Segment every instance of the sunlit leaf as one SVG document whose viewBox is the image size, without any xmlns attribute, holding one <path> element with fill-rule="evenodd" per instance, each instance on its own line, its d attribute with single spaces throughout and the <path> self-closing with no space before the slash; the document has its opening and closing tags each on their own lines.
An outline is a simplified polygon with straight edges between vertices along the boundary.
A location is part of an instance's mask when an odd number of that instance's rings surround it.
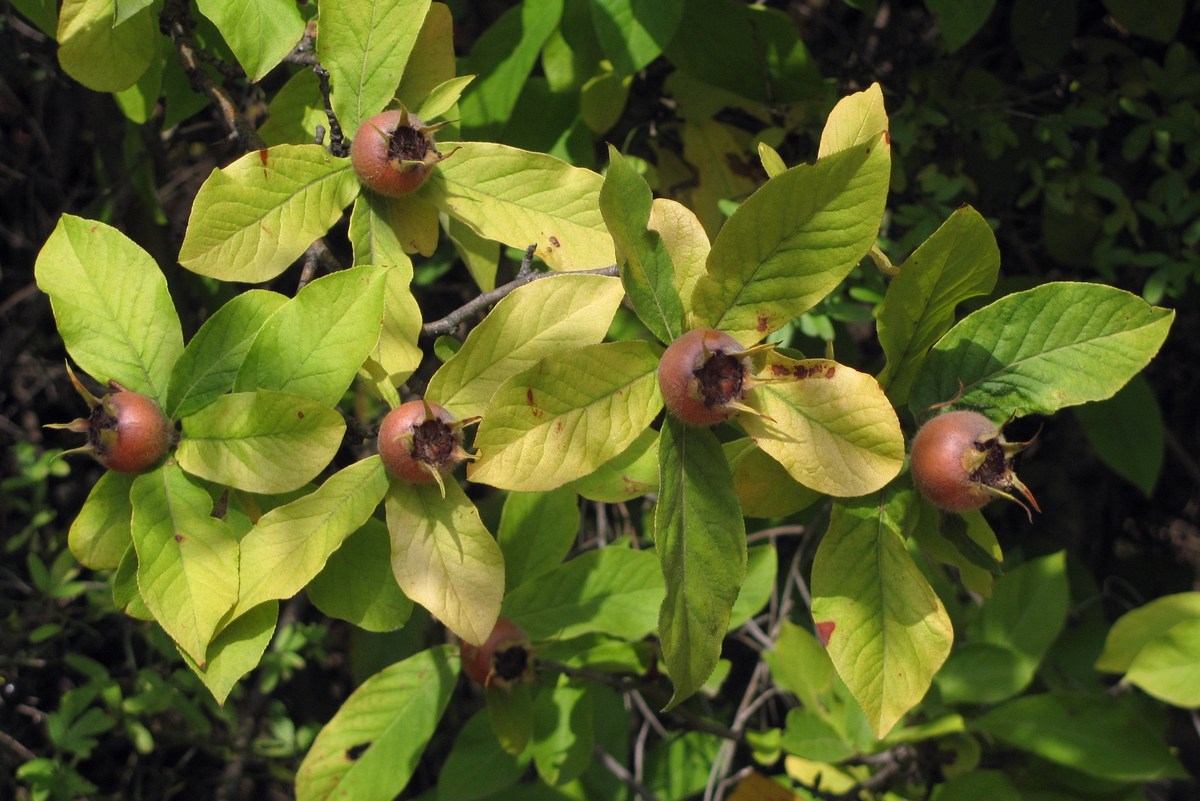
<svg viewBox="0 0 1200 801">
<path fill-rule="evenodd" d="M 131 545 L 131 525 L 132 507 L 130 499 L 130 489 L 135 478 L 134 474 L 106 471 L 92 488 L 80 511 L 72 522 L 68 534 L 68 544 L 71 552 L 82 565 L 95 570 L 116 568 Z"/>
<path fill-rule="evenodd" d="M 250 4 L 238 0 L 197 0 L 197 9 L 215 25 L 252 82 L 262 78 L 288 55 L 304 35 L 305 23 L 296 4 L 288 0 L 258 0 Z"/>
<path fill-rule="evenodd" d="M 202 668 L 185 652 L 180 651 L 189 665 L 212 694 L 219 705 L 223 704 L 239 679 L 258 666 L 275 631 L 278 615 L 278 603 L 268 602 L 251 609 L 225 626 L 209 646 L 206 666 Z"/>
<path fill-rule="evenodd" d="M 432 2 L 419 31 L 395 93 L 398 100 L 407 108 L 416 110 L 423 100 L 438 87 L 455 78 L 456 66 L 452 12 L 446 4 L 441 2 Z"/>
<path fill-rule="evenodd" d="M 88 88 L 98 92 L 115 92 L 131 87 L 150 66 L 157 53 L 156 41 L 158 34 L 155 13 L 149 8 L 142 8 L 127 19 L 119 20 L 116 16 L 116 4 L 110 0 L 64 0 L 59 12 L 56 39 L 59 43 L 58 58 L 65 72 Z"/>
<path fill-rule="evenodd" d="M 524 582 L 557 566 L 567 554 L 574 543 L 580 527 L 580 515 L 577 496 L 570 489 L 560 488 L 544 493 L 510 493 L 504 503 L 497 535 L 497 540 L 504 554 L 506 576 L 505 585 L 511 590 Z"/>
<path fill-rule="evenodd" d="M 403 626 L 412 613 L 413 603 L 399 588 L 390 566 L 390 537 L 385 523 L 372 517 L 330 556 L 323 569 L 307 586 L 306 593 L 315 606 L 325 615 L 348 621 L 365 630 L 375 632 L 393 631 Z"/>
<path fill-rule="evenodd" d="M 888 130 L 889 122 L 884 106 L 882 90 L 878 83 L 873 83 L 868 89 L 841 98 L 830 113 L 822 132 L 817 159 L 860 145 L 866 145 L 875 138 L 879 132 Z"/>
</svg>

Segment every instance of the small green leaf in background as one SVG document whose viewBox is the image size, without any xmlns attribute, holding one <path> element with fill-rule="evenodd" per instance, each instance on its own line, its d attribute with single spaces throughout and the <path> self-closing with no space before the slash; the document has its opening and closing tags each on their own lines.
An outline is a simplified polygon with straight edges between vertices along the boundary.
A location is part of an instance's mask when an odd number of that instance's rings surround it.
<svg viewBox="0 0 1200 801">
<path fill-rule="evenodd" d="M 456 62 L 454 44 L 453 17 L 450 8 L 443 2 L 431 2 L 410 53 L 395 94 L 396 99 L 407 108 L 414 110 L 438 87 L 456 78 Z"/>
<path fill-rule="evenodd" d="M 436 798 L 440 801 L 476 801 L 490 796 L 517 783 L 524 773 L 529 757 L 521 758 L 508 753 L 502 748 L 489 722 L 487 709 L 481 709 L 470 718 L 458 733 L 438 775 Z"/>
<path fill-rule="evenodd" d="M 533 366 L 544 357 L 578 347 L 600 343 L 607 331 L 623 295 L 619 280 L 613 277 L 589 275 L 561 275 L 539 279 L 508 294 L 468 335 L 461 348 L 432 376 L 425 394 L 427 399 L 445 406 L 459 417 L 481 415 L 486 411 L 497 389 L 509 378 Z"/>
<path fill-rule="evenodd" d="M 1200 592 L 1185 592 L 1160 597 L 1121 616 L 1109 631 L 1102 654 L 1097 658 L 1096 669 L 1107 672 L 1123 673 L 1129 670 L 1138 654 L 1148 643 L 1165 634 L 1180 623 L 1200 617 Z"/>
<path fill-rule="evenodd" d="M 430 0 L 322 0 L 316 49 L 320 63 L 330 72 L 331 104 L 346 136 L 353 139 L 362 122 L 387 107 L 396 92 L 400 76 L 404 69 L 430 6 Z"/>
<path fill-rule="evenodd" d="M 814 306 L 841 282 L 873 245 L 879 229 L 890 176 L 890 146 L 881 132 L 868 143 L 832 154 L 812 165 L 798 165 L 771 179 L 739 206 L 717 235 L 708 258 L 707 274 L 697 283 L 691 305 L 699 322 L 730 334 L 749 346 Z"/>
<path fill-rule="evenodd" d="M 1002 573 L 1000 566 L 1003 555 L 995 534 L 982 514 L 977 510 L 959 514 L 944 514 L 926 499 L 920 498 L 918 519 L 912 533 L 914 539 L 927 555 L 946 564 L 956 566 L 964 586 L 983 597 L 991 597 L 993 590 L 993 577 Z"/>
<path fill-rule="evenodd" d="M 482 644 L 490 634 L 498 616 L 504 592 L 504 568 L 502 551 L 480 519 L 476 509 L 455 480 L 446 479 L 444 497 L 437 483 L 415 484 L 393 480 L 385 498 L 387 523 L 392 543 L 392 568 L 397 582 L 407 596 L 427 609 L 463 640 L 476 645 Z"/>
<path fill-rule="evenodd" d="M 888 287 L 878 315 L 878 337 L 888 361 L 878 378 L 894 403 L 900 405 L 906 402 L 913 383 L 928 350 L 953 325 L 956 306 L 964 300 L 991 292 L 997 279 L 1000 257 L 994 234 L 985 220 L 970 206 L 957 209 L 905 262 Z"/>
<path fill-rule="evenodd" d="M 822 132 L 818 153 L 819 159 L 856 146 L 868 144 L 879 132 L 888 130 L 889 122 L 884 105 L 882 90 L 878 83 L 873 83 L 868 89 L 841 98 L 830 113 Z M 777 166 L 782 165 L 782 161 L 778 161 Z"/>
<path fill-rule="evenodd" d="M 566 676 L 559 676 L 557 684 L 553 688 L 539 692 L 533 701 L 533 735 L 530 748 L 539 777 L 550 786 L 560 786 L 577 778 L 591 762 L 595 736 L 591 684 L 574 683 Z"/>
<path fill-rule="evenodd" d="M 266 290 L 248 290 L 231 299 L 208 318 L 188 343 L 172 371 L 168 388 L 168 401 L 164 409 L 171 417 L 186 417 L 233 388 L 235 377 L 265 321 L 288 300 L 285 296 Z"/>
<path fill-rule="evenodd" d="M 760 545 L 747 549 L 747 563 L 745 577 L 730 613 L 728 629 L 732 631 L 763 611 L 775 590 L 778 568 L 778 555 L 775 547 L 768 545 Z"/>
<path fill-rule="evenodd" d="M 557 566 L 564 559 L 574 543 L 580 527 L 580 516 L 577 495 L 566 487 L 543 493 L 510 493 L 505 500 L 497 535 L 497 540 L 504 554 L 505 572 L 505 585 L 510 591 L 524 582 Z"/>
<path fill-rule="evenodd" d="M 832 688 L 835 675 L 835 670 L 827 652 L 811 632 L 784 619 L 774 646 L 764 656 L 776 684 L 795 695 L 807 709 L 821 709 L 820 698 Z"/>
<path fill-rule="evenodd" d="M 92 488 L 85 502 L 69 528 L 68 543 L 71 552 L 81 564 L 94 570 L 114 569 L 119 565 L 122 558 L 131 545 L 131 514 L 130 489 L 135 478 L 134 474 L 106 471 Z"/>
<path fill-rule="evenodd" d="M 1148 363 L 1159 350 L 1174 319 L 1174 311 L 1151 306 L 1128 292 L 1100 284 L 1054 282 L 1007 296 L 967 316 L 942 337 L 927 356 L 914 385 L 908 406 L 918 415 L 932 406 L 955 398 L 955 405 L 978 409 L 997 423 L 1013 415 L 1050 414 L 1062 408 L 1111 397 Z"/>
<path fill-rule="evenodd" d="M 663 424 L 660 441 L 660 482 L 654 520 L 655 541 L 666 584 L 666 595 L 659 616 L 658 632 L 674 692 L 667 709 L 676 705 L 699 690 L 716 667 L 734 603 L 745 578 L 747 556 L 744 524 L 720 441 L 710 429 L 685 425 L 669 414 Z"/>
<path fill-rule="evenodd" d="M 997 739 L 1007 745 L 1094 777 L 1126 782 L 1143 782 L 1186 777 L 1186 773 L 1162 739 L 1159 726 L 1140 715 L 1133 704 L 1115 697 L 1062 693 L 1021 696 L 991 710 L 970 725 L 971 730 Z"/>
<path fill-rule="evenodd" d="M 49 295 L 58 328 L 69 355 L 82 369 L 101 382 L 113 380 L 165 404 L 170 371 L 183 350 L 181 326 L 163 274 L 149 254 L 118 230 L 98 221 L 63 214 L 38 256 L 34 271 L 38 287 Z"/>
<path fill-rule="evenodd" d="M 158 53 L 156 16 L 150 8 L 142 8 L 125 20 L 117 19 L 115 3 L 110 0 L 64 0 L 59 13 L 56 39 L 59 44 L 58 59 L 65 72 L 88 88 L 98 92 L 117 92 L 132 86 L 149 67 Z"/>
<path fill-rule="evenodd" d="M 526 747 L 532 737 L 533 723 L 533 700 L 531 686 L 526 683 L 520 683 L 507 688 L 493 684 L 485 689 L 488 718 L 495 738 L 504 751 L 514 756 L 521 756 L 527 753 Z"/>
<path fill-rule="evenodd" d="M 1106 465 L 1139 488 L 1146 497 L 1152 496 L 1162 468 L 1165 436 L 1161 409 L 1150 385 L 1140 373 L 1109 399 L 1077 406 L 1073 409 L 1093 447 Z"/>
<path fill-rule="evenodd" d="M 185 660 L 213 695 L 218 704 L 223 704 L 239 679 L 258 665 L 274 634 L 278 617 L 278 602 L 269 602 L 260 605 L 241 615 L 225 626 L 209 646 L 207 663 L 202 669 L 186 652 L 182 652 Z"/>
<path fill-rule="evenodd" d="M 1028 687 L 1043 659 L 1065 625 L 1070 598 L 1064 553 L 1060 552 L 1024 563 L 996 581 L 992 597 L 987 600 L 967 628 L 966 644 L 953 652 L 936 679 L 943 698 L 948 703 L 996 703 L 1017 694 Z"/>
<path fill-rule="evenodd" d="M 753 440 L 747 437 L 723 443 L 723 448 L 732 473 L 735 491 L 744 516 L 764 518 L 785 517 L 806 508 L 820 498 L 821 494 L 797 482 L 779 462 L 755 445 Z"/>
<path fill-rule="evenodd" d="M 563 0 L 528 0 L 507 11 L 477 39 L 470 55 L 465 61 L 463 72 L 479 75 L 460 103 L 463 129 L 474 139 L 494 138 L 511 118 L 514 107 L 545 42 L 557 28 L 563 12 Z"/>
<path fill-rule="evenodd" d="M 1189 708 L 1200 708 L 1200 615 L 1176 624 L 1165 633 L 1144 645 L 1134 659 L 1125 677 L 1126 681 L 1140 688 L 1152 696 L 1178 707 Z"/>
<path fill-rule="evenodd" d="M 316 490 L 267 512 L 241 540 L 241 580 L 237 610 L 246 611 L 267 600 L 290 598 L 302 589 L 321 571 L 329 557 L 347 537 L 364 524 L 381 502 L 387 490 L 388 478 L 380 459 L 376 454 L 351 465 L 332 475 Z"/>
<path fill-rule="evenodd" d="M 434 88 L 415 111 L 418 116 L 427 123 L 448 112 L 457 104 L 462 93 L 475 77 L 471 74 L 450 79 L 440 84 Z"/>
<path fill-rule="evenodd" d="M 793 479 L 817 492 L 839 496 L 857 496 L 879 489 L 898 474 L 904 463 L 904 440 L 896 414 L 874 377 L 829 360 L 815 359 L 795 362 L 791 369 L 794 380 L 760 383 L 749 391 L 744 403 L 759 414 L 743 413 L 737 419 L 758 446 L 779 462 Z M 786 367 L 776 363 L 775 367 L 787 373 Z"/>
<path fill-rule="evenodd" d="M 590 78 L 580 89 L 580 117 L 586 125 L 594 134 L 601 135 L 607 132 L 619 122 L 626 107 L 632 82 L 632 76 L 623 77 L 614 71 L 608 62 L 603 62 L 599 73 Z"/>
<path fill-rule="evenodd" d="M 282 61 L 295 47 L 305 33 L 305 22 L 296 3 L 285 0 L 257 0 L 251 4 L 236 0 L 197 0 L 197 9 L 215 25 L 241 65 L 250 81 L 257 82 Z"/>
<path fill-rule="evenodd" d="M 323 614 L 345 620 L 368 631 L 385 632 L 398 629 L 410 618 L 414 604 L 399 588 L 390 566 L 390 535 L 383 521 L 372 518 L 345 540 L 329 558 L 321 572 L 309 584 L 306 590 L 308 597 Z"/>
<path fill-rule="evenodd" d="M 393 798 L 406 787 L 445 709 L 458 678 L 460 664 L 447 645 L 420 652 L 379 672 L 359 686 L 320 732 L 296 773 L 296 796 L 298 801 L 328 801 L 335 798 L 352 798 L 356 801 L 386 801 Z"/>
<path fill-rule="evenodd" d="M 481 236 L 521 249 L 537 243 L 536 256 L 553 269 L 566 271 L 605 267 L 615 262 L 612 239 L 604 225 L 597 198 L 604 179 L 592 171 L 572 166 L 552 156 L 526 151 L 494 142 L 439 143 L 439 150 L 450 155 L 432 172 L 420 195 L 446 213 L 463 221 Z"/>
<path fill-rule="evenodd" d="M 596 36 L 606 56 L 620 75 L 633 75 L 652 62 L 673 39 L 683 15 L 684 0 L 596 0 L 590 4 L 592 20 Z"/>
<path fill-rule="evenodd" d="M 658 234 L 649 228 L 653 198 L 649 186 L 614 146 L 609 146 L 609 166 L 600 194 L 600 206 L 607 226 L 615 242 L 622 282 L 638 316 L 651 332 L 663 342 L 671 342 L 680 335 L 683 318 L 683 306 L 676 292 L 673 263 L 664 241 Z"/>
<path fill-rule="evenodd" d="M 690 305 L 693 292 L 696 284 L 706 272 L 706 264 L 711 245 L 707 234 L 697 215 L 681 203 L 667 198 L 655 198 L 651 207 L 648 229 L 660 237 L 671 259 L 675 290 L 684 308 L 685 322 L 682 329 L 689 330 L 693 327 Z"/>
<path fill-rule="evenodd" d="M 479 458 L 467 468 L 470 480 L 519 491 L 549 490 L 589 474 L 626 449 L 650 424 L 663 406 L 656 378 L 659 348 L 646 341 L 635 340 L 589 346 L 548 356 L 533 367 L 508 379 L 496 392 L 474 442 Z"/>
<path fill-rule="evenodd" d="M 254 283 L 270 280 L 288 267 L 339 218 L 360 189 L 348 159 L 333 158 L 320 144 L 280 145 L 249 153 L 224 168 L 213 171 L 201 187 L 194 202 L 179 257 L 180 264 L 198 274 L 221 280 Z"/>
<path fill-rule="evenodd" d="M 158 622 L 177 644 L 203 668 L 206 662 L 206 652 L 220 621 L 236 602 L 238 590 L 238 541 L 226 523 L 211 516 L 213 503 L 209 493 L 191 482 L 178 467 L 169 465 L 137 477 L 131 489 L 133 542 L 138 558 L 137 579 L 140 594 Z"/>
<path fill-rule="evenodd" d="M 322 277 L 308 284 L 265 322 L 247 353 L 235 380 L 234 389 L 241 392 L 263 389 L 310 398 L 331 407 L 340 401 L 364 361 L 379 340 L 384 311 L 385 269 L 364 266 L 339 271 Z"/>
<path fill-rule="evenodd" d="M 451 242 L 481 291 L 488 292 L 495 289 L 496 275 L 498 270 L 501 246 L 496 242 L 481 236 L 466 223 L 454 217 L 445 216 L 445 227 Z"/>
<path fill-rule="evenodd" d="M 951 622 L 943 605 L 906 550 L 901 523 L 908 516 L 904 507 L 917 501 L 910 491 L 896 494 L 875 495 L 835 504 L 828 529 L 817 551 L 812 570 L 812 615 L 827 642 L 827 649 L 837 671 L 863 709 L 877 737 L 885 736 L 906 712 L 920 702 L 949 653 L 953 639 Z"/>
<path fill-rule="evenodd" d="M 307 398 L 263 390 L 222 396 L 183 421 L 183 435 L 175 456 L 184 471 L 214 482 L 256 493 L 280 493 L 297 489 L 313 479 L 331 460 L 341 444 L 346 424 L 338 411 Z"/>
<path fill-rule="evenodd" d="M 835 727 L 824 717 L 815 711 L 803 708 L 794 708 L 788 711 L 781 746 L 788 753 L 809 759 L 826 763 L 836 763 L 841 762 L 855 755 L 856 749 L 842 738 Z"/>
<path fill-rule="evenodd" d="M 983 798 L 989 801 L 1022 801 L 1023 796 L 1009 776 L 999 770 L 981 769 L 951 777 L 939 787 L 937 794 L 938 801 L 978 801 Z"/>
<path fill-rule="evenodd" d="M 309 144 L 315 141 L 317 125 L 328 130 L 328 117 L 324 110 L 317 76 L 313 70 L 301 70 L 290 77 L 287 82 L 275 92 L 267 107 L 267 119 L 257 130 L 259 137 L 269 146 L 284 144 Z"/>
<path fill-rule="evenodd" d="M 995 0 L 925 0 L 925 5 L 934 16 L 948 51 L 952 54 L 967 43 L 984 24 L 994 9 Z"/>
<path fill-rule="evenodd" d="M 631 641 L 640 639 L 654 630 L 660 605 L 664 594 L 664 584 L 658 559 L 652 553 L 617 547 L 607 547 L 584 553 L 547 572 L 525 582 L 506 595 L 501 614 L 518 622 L 533 641 L 565 640 L 592 632 L 599 632 Z"/>
<path fill-rule="evenodd" d="M 384 267 L 407 265 L 411 271 L 412 261 L 399 237 L 394 212 L 396 208 L 388 198 L 373 192 L 364 192 L 355 199 L 351 214 L 348 234 L 353 250 L 353 261 L 355 265 L 373 265 Z"/>
</svg>

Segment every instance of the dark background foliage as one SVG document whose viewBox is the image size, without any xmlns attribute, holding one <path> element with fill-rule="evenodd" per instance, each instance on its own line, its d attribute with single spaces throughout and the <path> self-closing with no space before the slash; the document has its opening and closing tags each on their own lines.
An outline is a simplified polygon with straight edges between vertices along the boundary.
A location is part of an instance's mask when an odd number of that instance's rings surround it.
<svg viewBox="0 0 1200 801">
<path fill-rule="evenodd" d="M 1112 463 L 1141 458 L 1155 410 L 1134 402 L 1089 427 L 1115 432 L 1122 452 L 1104 461 L 1089 438 L 1088 418 L 1070 414 L 1016 423 L 1016 439 L 1044 429 L 1021 467 L 1024 480 L 1047 504 L 1031 527 L 1015 507 L 988 510 L 1006 550 L 1032 555 L 1068 548 L 1081 581 L 1094 583 L 1102 612 L 1110 618 L 1163 594 L 1200 588 L 1200 417 L 1195 410 L 1200 391 L 1200 66 L 1200 3 L 1186 3 L 1174 27 L 1121 15 L 1127 3 L 1021 1 L 998 3 L 981 28 L 959 44 L 922 2 L 768 2 L 786 14 L 811 53 L 813 74 L 825 79 L 811 95 L 811 112 L 776 122 L 727 106 L 716 117 L 754 137 L 774 128 L 773 143 L 788 164 L 812 159 L 820 123 L 835 97 L 880 81 L 889 107 L 895 162 L 884 249 L 897 264 L 959 205 L 969 202 L 992 222 L 1002 251 L 1002 293 L 1051 280 L 1105 281 L 1177 310 L 1176 326 L 1144 376 L 1161 409 L 1165 446 L 1159 479 L 1147 493 L 1113 471 Z M 80 570 L 66 550 L 66 529 L 101 470 L 88 459 L 49 460 L 72 439 L 41 426 L 78 417 L 81 405 L 66 379 L 63 352 L 47 300 L 33 284 L 35 254 L 63 212 L 104 219 L 123 230 L 156 257 L 166 272 L 188 334 L 219 301 L 222 290 L 183 272 L 174 263 L 193 195 L 210 170 L 241 154 L 222 121 L 200 95 L 140 126 L 127 122 L 109 96 L 90 92 L 61 72 L 53 40 L 3 2 L 0 15 L 0 549 L 0 798 L 25 797 L 11 776 L 18 765 L 40 756 L 77 768 L 63 773 L 64 797 L 185 798 L 290 797 L 290 775 L 315 731 L 355 684 L 423 631 L 412 624 L 397 636 L 364 638 L 319 616 L 300 598 L 286 606 L 279 636 L 263 664 L 223 710 L 214 706 L 160 632 L 111 611 L 103 578 Z M 664 151 L 681 153 L 676 102 L 667 92 L 675 63 L 660 57 L 635 77 L 624 113 L 610 130 L 575 152 L 580 162 L 603 165 L 605 140 L 658 164 Z M 458 2 L 455 7 L 459 51 L 462 56 L 511 2 Z M 449 272 L 420 291 L 431 316 L 472 292 L 465 269 L 448 263 Z M 222 80 L 250 120 L 259 119 L 280 81 L 272 75 L 259 87 L 233 75 Z M 1172 738 L 1193 775 L 1200 775 L 1200 746 L 1193 717 L 1175 709 Z M 1196 783 L 1157 790 L 1157 797 L 1196 798 Z M 863 322 L 844 308 L 823 307 L 830 320 Z M 868 292 L 883 285 L 865 270 L 852 281 Z M 856 361 L 877 370 L 879 355 L 864 347 Z M 748 152 L 745 168 L 757 180 L 763 179 Z M 526 126 L 514 126 L 511 140 L 529 136 Z"/>
</svg>

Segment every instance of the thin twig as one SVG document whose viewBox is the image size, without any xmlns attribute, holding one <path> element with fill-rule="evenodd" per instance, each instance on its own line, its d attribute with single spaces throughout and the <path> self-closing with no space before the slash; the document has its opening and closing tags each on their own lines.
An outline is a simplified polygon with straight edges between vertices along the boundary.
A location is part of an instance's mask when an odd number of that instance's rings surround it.
<svg viewBox="0 0 1200 801">
<path fill-rule="evenodd" d="M 426 324 L 422 327 L 421 336 L 430 337 L 453 333 L 462 322 L 502 299 L 515 290 L 534 281 L 551 276 L 568 274 L 573 275 L 595 275 L 614 276 L 618 275 L 618 268 L 615 264 L 601 268 L 564 273 L 558 272 L 540 272 L 525 267 L 527 261 L 523 259 L 521 272 L 513 280 L 491 291 L 482 294 L 438 320 Z M 537 245 L 531 245 L 525 252 L 531 256 Z"/>
<path fill-rule="evenodd" d="M 316 64 L 313 68 L 319 80 L 320 91 L 323 99 L 325 112 L 329 122 L 330 134 L 329 152 L 333 155 L 339 157 L 343 157 L 349 154 L 349 145 L 345 142 L 344 134 L 331 104 L 330 74 L 322 65 Z"/>
<path fill-rule="evenodd" d="M 616 758 L 596 745 L 593 749 L 595 756 L 599 758 L 605 768 L 628 787 L 634 793 L 645 801 L 659 801 L 658 797 L 639 782 L 628 771 Z"/>
<path fill-rule="evenodd" d="M 174 44 L 180 64 L 194 90 L 207 96 L 217 109 L 230 132 L 245 151 L 263 149 L 265 144 L 245 118 L 228 92 L 203 71 L 200 63 L 203 54 L 196 46 L 191 34 L 195 24 L 191 17 L 185 0 L 167 0 L 160 16 L 160 25 L 163 32 L 169 36 Z"/>
</svg>

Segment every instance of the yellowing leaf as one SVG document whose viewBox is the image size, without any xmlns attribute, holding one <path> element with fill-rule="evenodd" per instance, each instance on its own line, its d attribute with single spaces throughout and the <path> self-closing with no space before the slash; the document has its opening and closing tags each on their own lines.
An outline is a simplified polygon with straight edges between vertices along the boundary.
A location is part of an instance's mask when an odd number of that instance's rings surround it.
<svg viewBox="0 0 1200 801">
<path fill-rule="evenodd" d="M 555 270 L 576 270 L 608 266 L 615 262 L 613 243 L 603 221 L 597 200 L 603 179 L 592 171 L 575 167 L 553 157 L 490 142 L 439 143 L 439 150 L 450 155 L 435 168 L 420 194 L 443 211 L 462 220 L 482 236 L 521 249 L 537 243 L 536 255 Z"/>
<path fill-rule="evenodd" d="M 454 479 L 446 479 L 444 498 L 437 484 L 415 484 L 394 480 L 385 498 L 387 522 L 392 542 L 392 568 L 397 581 L 407 596 L 427 609 L 463 640 L 479 646 L 487 639 L 497 619 L 504 592 L 504 565 L 501 550 L 481 521 L 475 507 Z"/>
<path fill-rule="evenodd" d="M 91 90 L 102 92 L 118 92 L 133 85 L 158 55 L 156 18 L 150 8 L 143 8 L 126 20 L 118 22 L 114 2 L 110 0 L 64 0 L 59 15 L 56 39 L 59 43 L 58 59 L 65 72 Z"/>
<path fill-rule="evenodd" d="M 506 381 L 497 391 L 474 441 L 480 458 L 467 468 L 470 479 L 507 489 L 526 491 L 548 490 L 589 474 L 624 450 L 644 431 L 662 407 L 656 376 L 659 354 L 656 346 L 643 340 L 594 345 L 548 356 L 533 367 Z"/>
<path fill-rule="evenodd" d="M 696 326 L 690 322 L 690 301 L 696 283 L 705 272 L 705 264 L 711 246 L 703 225 L 692 211 L 676 201 L 664 198 L 655 198 L 652 205 L 648 227 L 661 237 L 673 264 L 673 278 L 677 294 L 684 302 L 685 323 L 684 330 L 689 330 Z"/>
<path fill-rule="evenodd" d="M 793 371 L 796 380 L 756 385 L 748 394 L 745 403 L 760 414 L 743 413 L 738 419 L 748 434 L 798 482 L 816 491 L 837 496 L 857 496 L 879 489 L 897 475 L 904 464 L 904 440 L 895 411 L 873 377 L 829 360 L 813 359 L 796 362 Z"/>
<path fill-rule="evenodd" d="M 888 129 L 889 121 L 884 107 L 882 91 L 879 83 L 873 83 L 868 89 L 842 98 L 830 113 L 822 134 L 818 152 L 818 159 L 854 146 L 865 144 L 876 138 L 879 133 Z"/>
</svg>

